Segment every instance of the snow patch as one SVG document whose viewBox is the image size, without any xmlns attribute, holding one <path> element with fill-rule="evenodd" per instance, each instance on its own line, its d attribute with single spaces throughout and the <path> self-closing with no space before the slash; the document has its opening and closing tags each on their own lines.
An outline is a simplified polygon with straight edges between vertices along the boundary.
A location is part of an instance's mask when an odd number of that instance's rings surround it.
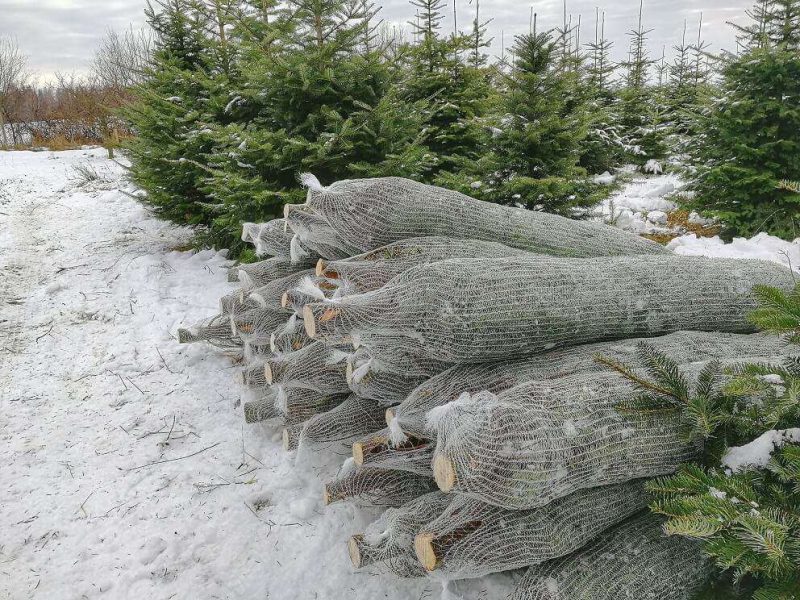
<svg viewBox="0 0 800 600">
<path fill-rule="evenodd" d="M 729 471 L 734 473 L 753 468 L 758 469 L 766 466 L 775 450 L 780 448 L 786 443 L 800 443 L 800 428 L 782 430 L 769 430 L 751 442 L 743 446 L 729 448 L 722 459 L 722 464 Z"/>
</svg>

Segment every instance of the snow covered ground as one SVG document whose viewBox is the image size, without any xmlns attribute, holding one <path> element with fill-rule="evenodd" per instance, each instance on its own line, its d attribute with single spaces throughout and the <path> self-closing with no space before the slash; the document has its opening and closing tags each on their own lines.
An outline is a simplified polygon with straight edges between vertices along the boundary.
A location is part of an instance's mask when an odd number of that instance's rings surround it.
<svg viewBox="0 0 800 600">
<path fill-rule="evenodd" d="M 227 292 L 225 255 L 209 251 L 194 254 L 174 250 L 187 242 L 190 232 L 155 219 L 144 207 L 115 189 L 122 170 L 96 150 L 55 153 L 0 152 L 0 532 L 0 599 L 177 598 L 409 600 L 439 594 L 440 585 L 433 582 L 403 582 L 351 571 L 345 540 L 371 520 L 371 515 L 344 504 L 322 510 L 322 480 L 332 474 L 311 462 L 295 469 L 292 456 L 282 451 L 275 430 L 244 425 L 233 364 L 203 346 L 178 346 L 174 330 L 215 313 L 219 297 Z M 89 166 L 107 181 L 79 187 L 75 166 Z"/>
<path fill-rule="evenodd" d="M 235 364 L 205 347 L 177 345 L 175 329 L 212 315 L 228 288 L 224 253 L 181 251 L 191 232 L 158 220 L 120 188 L 122 169 L 97 150 L 66 152 L 0 152 L 0 532 L 0 599 L 177 598 L 408 600 L 439 598 L 486 600 L 505 597 L 513 576 L 498 576 L 442 589 L 438 582 L 410 582 L 352 571 L 344 544 L 349 535 L 362 529 L 376 514 L 344 504 L 322 508 L 322 482 L 333 475 L 332 466 L 283 453 L 276 431 L 264 426 L 244 426 L 241 412 L 242 390 L 234 381 Z M 730 246 L 714 241 L 680 238 L 671 244 L 680 253 L 756 255 L 800 264 L 800 242 L 790 244 L 767 237 Z M 653 176 L 621 192 L 628 198 L 661 198 L 648 192 L 668 182 Z M 75 173 L 78 167 L 97 176 L 88 184 Z"/>
<path fill-rule="evenodd" d="M 762 232 L 749 239 L 737 238 L 731 243 L 724 243 L 718 236 L 701 237 L 670 226 L 667 222 L 669 214 L 679 207 L 668 197 L 684 188 L 685 184 L 678 175 L 669 173 L 657 175 L 635 174 L 630 182 L 624 185 L 591 211 L 595 217 L 637 234 L 680 234 L 666 246 L 676 253 L 691 256 L 705 256 L 723 258 L 747 258 L 769 260 L 790 266 L 796 270 L 800 270 L 800 239 L 788 242 Z M 713 222 L 693 213 L 688 222 L 707 226 Z M 595 179 L 601 182 L 610 184 L 615 178 L 605 173 Z"/>
</svg>

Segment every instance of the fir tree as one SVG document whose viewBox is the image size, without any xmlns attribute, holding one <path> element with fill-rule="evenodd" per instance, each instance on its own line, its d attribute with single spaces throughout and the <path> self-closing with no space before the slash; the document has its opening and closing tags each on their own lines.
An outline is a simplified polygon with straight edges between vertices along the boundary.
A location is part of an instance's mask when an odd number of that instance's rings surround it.
<svg viewBox="0 0 800 600">
<path fill-rule="evenodd" d="M 478 52 L 478 63 L 483 62 L 479 52 L 484 44 L 482 40 L 483 30 L 479 24 L 476 39 L 456 33 L 453 37 L 442 37 L 440 30 L 444 16 L 445 0 L 412 0 L 412 6 L 416 7 L 418 18 L 411 24 L 418 42 L 407 49 L 406 59 L 398 85 L 400 98 L 409 103 L 427 103 L 424 113 L 426 118 L 424 143 L 430 150 L 430 168 L 424 176 L 424 180 L 433 181 L 440 172 L 455 170 L 462 162 L 475 160 L 481 153 L 485 136 L 483 125 L 480 120 L 485 111 L 491 91 L 488 71 L 482 66 L 474 66 L 475 52 Z M 466 64 L 460 57 L 468 50 Z"/>
<path fill-rule="evenodd" d="M 620 65 L 625 68 L 624 87 L 619 91 L 620 103 L 620 122 L 629 150 L 629 159 L 638 164 L 644 164 L 648 161 L 662 159 L 666 153 L 662 115 L 663 109 L 649 85 L 649 71 L 654 62 L 649 56 L 647 50 L 647 36 L 652 30 L 644 30 L 642 16 L 643 0 L 640 0 L 637 28 L 629 32 L 630 46 L 628 60 Z"/>
<path fill-rule="evenodd" d="M 800 139 L 797 134 L 800 129 L 800 21 L 800 0 L 765 0 L 750 13 L 759 20 L 753 25 L 739 28 L 744 51 L 739 55 L 724 57 L 722 85 L 707 116 L 701 123 L 703 135 L 696 138 L 692 154 L 699 171 L 693 185 L 696 196 L 691 206 L 721 219 L 726 226 L 727 235 L 752 235 L 763 230 L 792 240 L 799 235 L 797 216 L 800 212 L 800 193 L 780 187 L 781 179 L 800 179 Z"/>
<path fill-rule="evenodd" d="M 550 32 L 536 32 L 520 36 L 516 39 L 514 66 L 503 77 L 504 92 L 497 122 L 491 141 L 491 151 L 456 175 L 446 179 L 444 183 L 485 200 L 535 209 L 571 214 L 574 207 L 597 202 L 596 189 L 583 178 L 584 172 L 577 166 L 581 151 L 581 142 L 585 138 L 588 120 L 585 103 L 578 89 L 579 73 L 561 60 L 562 42 Z"/>
<path fill-rule="evenodd" d="M 206 205 L 208 198 L 201 188 L 206 173 L 202 164 L 202 157 L 211 148 L 212 140 L 202 132 L 206 124 L 215 121 L 215 97 L 220 91 L 217 79 L 216 61 L 219 57 L 207 32 L 212 25 L 204 6 L 191 0 L 164 0 L 154 6 L 149 4 L 146 15 L 155 35 L 152 63 L 143 83 L 135 89 L 136 101 L 123 112 L 137 133 L 128 146 L 132 163 L 131 176 L 134 182 L 147 192 L 147 199 L 164 215 L 179 222 L 193 224 L 208 224 L 213 217 Z"/>
<path fill-rule="evenodd" d="M 280 215 L 284 203 L 302 201 L 303 193 L 295 180 L 300 172 L 310 171 L 326 182 L 370 173 L 369 166 L 383 165 L 396 174 L 414 174 L 423 162 L 418 137 L 421 121 L 412 113 L 420 107 L 388 97 L 392 84 L 392 72 L 384 60 L 374 29 L 378 26 L 375 7 L 363 0 L 292 0 L 285 8 L 274 7 L 263 21 L 262 36 L 246 41 L 240 70 L 246 75 L 240 86 L 229 91 L 228 120 L 221 120 L 214 133 L 215 146 L 208 159 L 211 170 L 203 188 L 222 208 L 211 232 L 225 245 L 235 244 L 242 221 L 264 220 Z M 271 51 L 262 51 L 266 43 Z"/>
<path fill-rule="evenodd" d="M 618 104 L 612 85 L 615 66 L 610 57 L 611 49 L 613 45 L 605 36 L 605 13 L 600 13 L 599 8 L 596 13 L 594 41 L 587 44 L 588 54 L 584 62 L 584 73 L 580 84 L 586 100 L 589 118 L 587 126 L 587 135 L 581 145 L 580 165 L 592 174 L 610 170 L 620 163 L 624 155 L 625 145 L 619 123 Z"/>
</svg>

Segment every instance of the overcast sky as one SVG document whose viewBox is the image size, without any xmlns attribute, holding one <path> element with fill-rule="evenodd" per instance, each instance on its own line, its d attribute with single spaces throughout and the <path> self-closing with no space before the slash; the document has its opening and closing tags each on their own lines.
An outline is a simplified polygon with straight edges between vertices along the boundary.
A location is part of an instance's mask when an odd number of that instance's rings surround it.
<svg viewBox="0 0 800 600">
<path fill-rule="evenodd" d="M 123 30 L 131 26 L 140 27 L 144 25 L 143 0 L 0 0 L 0 36 L 13 35 L 27 55 L 32 69 L 40 80 L 50 80 L 56 71 L 81 74 L 86 71 L 99 40 L 107 29 Z M 752 4 L 753 0 L 645 0 L 644 23 L 646 28 L 653 29 L 649 44 L 652 55 L 661 55 L 662 46 L 666 44 L 668 56 L 672 45 L 680 40 L 684 20 L 688 21 L 691 40 L 696 36 L 697 26 L 702 11 L 704 37 L 714 51 L 724 48 L 733 50 L 734 36 L 726 21 L 745 22 L 744 10 Z M 527 31 L 531 2 L 516 0 L 481 0 L 481 13 L 488 18 L 494 18 L 489 30 L 495 38 L 494 52 L 500 54 L 501 32 L 505 32 L 505 44 L 509 48 L 515 34 Z M 604 0 L 599 5 L 606 13 L 606 36 L 615 43 L 615 58 L 623 58 L 627 42 L 625 33 L 635 26 L 638 9 L 638 0 Z M 582 15 L 582 40 L 593 38 L 595 8 L 601 0 L 568 0 L 567 9 L 576 23 L 578 15 Z M 546 27 L 557 26 L 562 20 L 563 0 L 539 0 L 534 3 L 541 24 Z M 407 0 L 384 0 L 382 15 L 386 20 L 404 23 L 414 14 Z M 473 9 L 467 0 L 456 0 L 461 26 L 472 20 Z M 448 28 L 452 28 L 452 20 L 448 19 Z"/>
</svg>

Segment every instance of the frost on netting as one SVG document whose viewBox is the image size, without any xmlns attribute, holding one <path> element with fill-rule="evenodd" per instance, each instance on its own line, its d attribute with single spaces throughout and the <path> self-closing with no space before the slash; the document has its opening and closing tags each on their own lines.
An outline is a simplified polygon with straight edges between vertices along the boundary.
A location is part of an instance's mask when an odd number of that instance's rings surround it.
<svg viewBox="0 0 800 600">
<path fill-rule="evenodd" d="M 384 178 L 340 181 L 327 187 L 309 187 L 307 206 L 323 217 L 343 241 L 366 252 L 411 237 L 438 236 L 475 239 L 501 243 L 510 247 L 548 255 L 581 257 L 629 254 L 664 254 L 664 248 L 646 239 L 598 223 L 572 220 L 554 215 L 482 202 L 456 192 L 400 178 Z"/>
<path fill-rule="evenodd" d="M 679 536 L 665 536 L 662 530 L 663 519 L 647 512 L 643 512 L 602 534 L 583 548 L 568 556 L 528 568 L 509 600 L 658 600 L 690 598 L 700 591 L 713 573 L 713 567 L 702 549 L 702 542 Z"/>
<path fill-rule="evenodd" d="M 594 258 L 596 259 L 530 258 L 448 260 L 410 269 L 377 291 L 343 298 L 340 302 L 321 302 L 304 306 L 304 318 L 308 334 L 317 339 L 337 339 L 345 335 L 358 336 L 364 346 L 393 343 L 397 351 L 452 363 L 482 362 L 545 352 L 563 346 L 572 346 L 608 339 L 656 336 L 680 330 L 751 332 L 755 329 L 746 317 L 757 305 L 752 291 L 753 285 L 768 285 L 787 290 L 793 287 L 792 273 L 779 265 L 758 261 L 711 259 L 670 256 Z"/>
</svg>

